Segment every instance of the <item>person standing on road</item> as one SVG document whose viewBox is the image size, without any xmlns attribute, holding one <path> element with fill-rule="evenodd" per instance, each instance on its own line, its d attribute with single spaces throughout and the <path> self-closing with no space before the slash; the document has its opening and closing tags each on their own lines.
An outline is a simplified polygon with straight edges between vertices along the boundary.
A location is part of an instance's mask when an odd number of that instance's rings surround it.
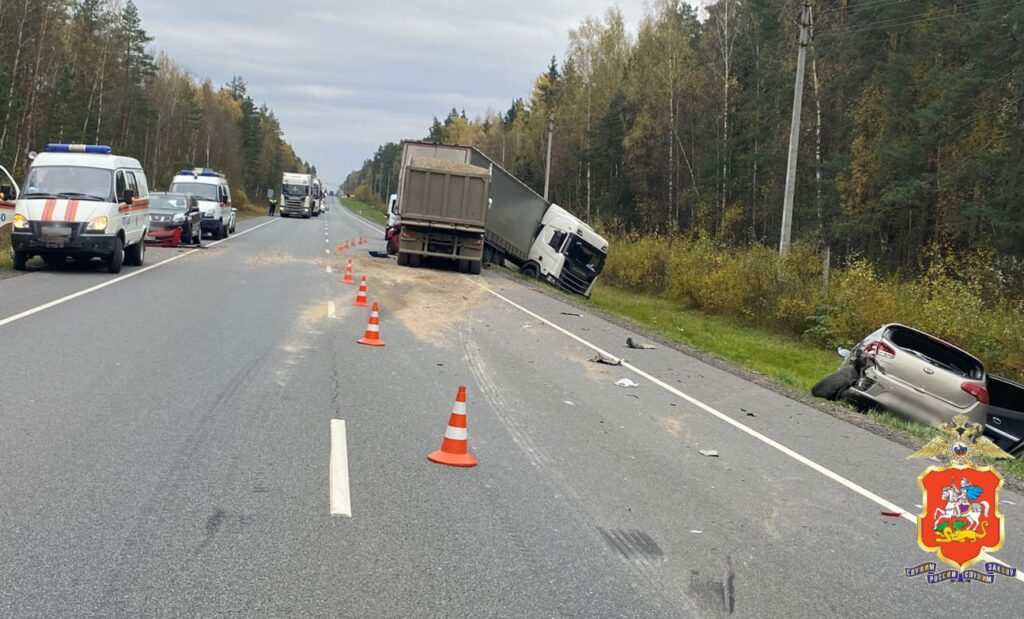
<svg viewBox="0 0 1024 619">
<path fill-rule="evenodd" d="M 270 197 L 269 201 L 269 205 L 268 216 L 270 217 L 274 217 L 276 205 L 276 199 Z"/>
</svg>

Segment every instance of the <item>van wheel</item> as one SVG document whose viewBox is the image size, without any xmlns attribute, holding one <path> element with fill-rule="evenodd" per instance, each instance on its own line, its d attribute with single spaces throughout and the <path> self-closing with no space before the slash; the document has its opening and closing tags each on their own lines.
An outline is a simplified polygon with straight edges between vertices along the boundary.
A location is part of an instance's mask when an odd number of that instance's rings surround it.
<svg viewBox="0 0 1024 619">
<path fill-rule="evenodd" d="M 480 275 L 482 270 L 482 261 L 474 261 L 470 263 L 469 271 L 471 275 Z"/>
<path fill-rule="evenodd" d="M 107 269 L 109 273 L 114 274 L 120 273 L 122 266 L 124 262 L 125 254 L 123 243 L 119 236 L 114 239 L 114 248 L 112 254 L 107 257 Z"/>
<path fill-rule="evenodd" d="M 214 240 L 220 240 L 224 238 L 224 231 L 225 231 L 224 227 L 223 222 L 219 223 L 217 228 L 213 231 L 212 236 Z"/>
<path fill-rule="evenodd" d="M 145 244 L 143 240 L 140 240 L 139 242 L 131 246 L 126 250 L 124 263 L 130 266 L 142 266 L 145 255 Z"/>
<path fill-rule="evenodd" d="M 25 271 L 28 258 L 28 253 L 23 251 L 13 251 L 12 253 L 13 269 L 20 271 Z"/>
</svg>

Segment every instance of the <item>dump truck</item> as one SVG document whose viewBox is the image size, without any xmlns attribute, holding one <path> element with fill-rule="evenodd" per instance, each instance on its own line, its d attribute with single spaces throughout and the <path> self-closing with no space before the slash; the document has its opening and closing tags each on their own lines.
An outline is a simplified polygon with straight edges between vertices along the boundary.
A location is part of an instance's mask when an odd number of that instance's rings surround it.
<svg viewBox="0 0 1024 619">
<path fill-rule="evenodd" d="M 487 217 L 484 257 L 485 263 L 503 265 L 507 259 L 524 274 L 542 279 L 569 292 L 589 297 L 597 277 L 602 271 L 608 251 L 608 242 L 591 227 L 565 209 L 545 199 L 524 183 L 475 148 L 468 148 L 469 162 L 475 165 L 492 169 L 491 203 Z"/>
<path fill-rule="evenodd" d="M 399 265 L 418 267 L 424 258 L 438 258 L 457 262 L 459 271 L 479 274 L 482 266 L 485 226 L 490 191 L 491 175 L 489 168 L 470 165 L 467 161 L 469 153 L 431 144 L 403 142 L 402 168 L 400 172 L 397 208 L 399 222 L 396 231 L 398 240 L 397 257 Z"/>
</svg>

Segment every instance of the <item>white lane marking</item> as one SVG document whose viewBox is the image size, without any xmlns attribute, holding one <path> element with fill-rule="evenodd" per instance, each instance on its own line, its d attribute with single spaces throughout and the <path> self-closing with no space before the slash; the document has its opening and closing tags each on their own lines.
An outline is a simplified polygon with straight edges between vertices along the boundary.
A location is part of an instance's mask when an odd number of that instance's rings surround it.
<svg viewBox="0 0 1024 619">
<path fill-rule="evenodd" d="M 4 326 L 62 304 L 147 272 L 203 250 L 199 248 L 195 248 L 169 258 L 157 263 L 79 291 L 0 320 L 0 327 Z M 211 243 L 204 247 L 210 248 L 242 236 L 279 220 L 273 219 L 233 235 L 232 237 Z"/>
<path fill-rule="evenodd" d="M 883 507 L 889 512 L 899 512 L 904 519 L 917 524 L 916 516 L 886 499 L 881 497 L 858 484 L 819 464 L 765 435 L 722 413 L 716 409 L 666 383 L 626 361 L 622 361 L 622 366 L 726 423 L 788 456 L 830 479 Z M 468 279 L 499 299 L 600 354 L 607 356 L 613 356 L 609 352 L 541 316 L 467 276 Z M 993 561 L 1005 566 L 1011 566 L 984 551 L 981 556 L 986 560 Z M 1015 578 L 1024 582 L 1024 571 L 1018 569 Z"/>
<path fill-rule="evenodd" d="M 328 274 L 330 274 L 334 271 L 333 270 L 331 265 L 327 265 L 326 268 L 326 273 Z"/>
<path fill-rule="evenodd" d="M 331 301 L 332 302 L 328 302 L 328 313 L 327 311 L 328 318 L 335 318 L 336 314 L 336 307 L 335 302 Z"/>
<path fill-rule="evenodd" d="M 351 505 L 347 451 L 346 428 L 344 420 L 332 419 L 330 426 L 331 445 L 329 463 L 329 479 L 330 511 L 331 515 L 342 515 L 351 517 Z"/>
<path fill-rule="evenodd" d="M 325 254 L 329 255 L 330 254 L 330 250 L 328 249 L 329 250 L 325 250 Z"/>
</svg>

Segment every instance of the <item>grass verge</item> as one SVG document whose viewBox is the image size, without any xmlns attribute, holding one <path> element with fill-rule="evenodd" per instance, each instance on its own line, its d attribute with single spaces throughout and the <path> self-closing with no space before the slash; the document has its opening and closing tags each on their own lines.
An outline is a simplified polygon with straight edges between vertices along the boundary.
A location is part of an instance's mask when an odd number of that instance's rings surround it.
<svg viewBox="0 0 1024 619">
<path fill-rule="evenodd" d="M 243 206 L 236 206 L 237 211 L 236 218 L 239 221 L 261 216 L 266 216 L 268 212 L 268 206 L 258 204 L 250 203 Z"/>
<path fill-rule="evenodd" d="M 815 383 L 838 367 L 839 359 L 836 354 L 805 343 L 796 338 L 745 325 L 727 317 L 715 316 L 684 308 L 671 301 L 653 296 L 626 291 L 599 282 L 588 304 L 599 310 L 622 317 L 663 338 L 713 355 L 803 393 L 808 393 Z M 939 434 L 934 428 L 881 411 L 873 410 L 867 415 L 879 424 L 924 442 Z M 993 461 L 978 459 L 980 464 L 991 464 L 1007 475 L 1024 480 L 1024 459 L 1009 461 Z"/>
<path fill-rule="evenodd" d="M 341 204 L 350 211 L 376 224 L 383 225 L 387 225 L 387 215 L 382 211 L 360 201 L 349 198 L 340 199 Z"/>
<path fill-rule="evenodd" d="M 10 268 L 12 264 L 10 252 L 10 225 L 0 229 L 0 268 Z"/>
</svg>

